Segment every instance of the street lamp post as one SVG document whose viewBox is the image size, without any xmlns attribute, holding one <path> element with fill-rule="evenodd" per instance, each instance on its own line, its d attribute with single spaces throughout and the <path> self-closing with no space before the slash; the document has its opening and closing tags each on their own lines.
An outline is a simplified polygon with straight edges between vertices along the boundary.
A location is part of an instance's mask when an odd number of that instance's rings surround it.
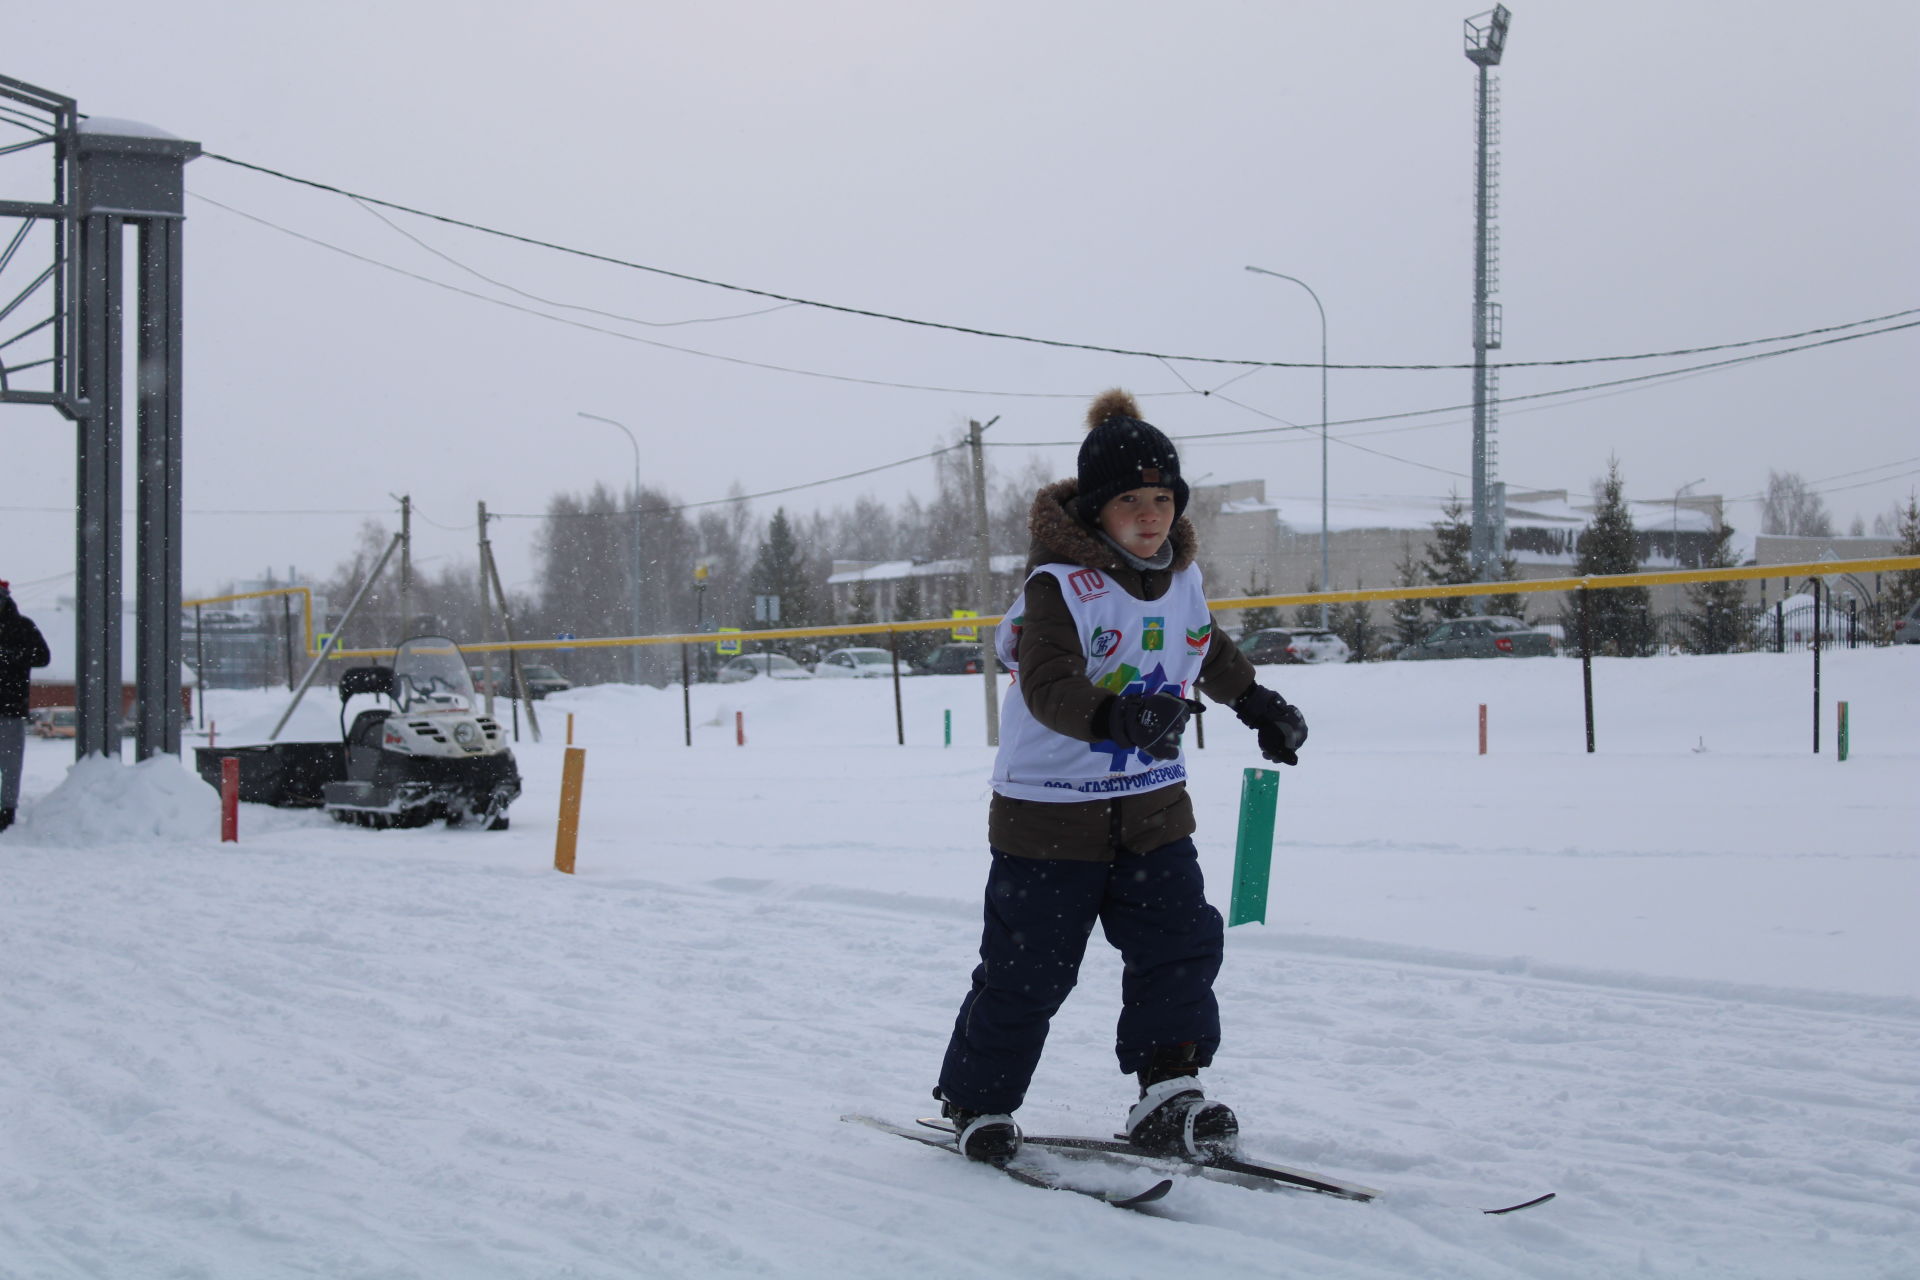
<svg viewBox="0 0 1920 1280">
<path fill-rule="evenodd" d="M 616 427 L 628 438 L 634 454 L 633 503 L 630 515 L 631 527 L 632 559 L 630 567 L 631 605 L 631 634 L 637 637 L 641 630 L 641 548 L 639 514 L 639 504 L 641 484 L 640 453 L 634 433 L 622 423 L 600 415 L 579 411 L 577 416 Z M 639 646 L 631 648 L 632 681 L 636 685 L 642 683 L 642 656 Z"/>
<path fill-rule="evenodd" d="M 1316 292 L 1304 282 L 1294 277 L 1249 264 L 1246 271 L 1293 282 L 1306 290 L 1314 302 L 1320 318 L 1321 344 L 1320 374 L 1321 378 L 1321 517 L 1321 561 L 1320 590 L 1331 591 L 1328 504 L 1327 328 L 1324 308 Z M 1320 605 L 1320 625 L 1323 630 L 1329 626 L 1328 607 L 1324 600 Z"/>
</svg>

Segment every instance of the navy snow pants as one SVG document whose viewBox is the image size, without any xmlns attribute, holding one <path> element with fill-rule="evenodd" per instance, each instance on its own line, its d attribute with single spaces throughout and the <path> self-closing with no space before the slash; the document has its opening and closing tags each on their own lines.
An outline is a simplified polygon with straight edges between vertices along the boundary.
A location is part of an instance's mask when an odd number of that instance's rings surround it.
<svg viewBox="0 0 1920 1280">
<path fill-rule="evenodd" d="M 1026 859 L 994 852 L 986 896 L 981 958 L 957 1018 L 940 1076 L 940 1095 L 967 1111 L 1009 1113 L 1020 1105 L 1042 1053 L 1051 1018 L 1075 986 L 1085 947 L 1096 919 L 1123 958 L 1122 1003 L 1115 1044 L 1120 1069 L 1129 1074 L 1143 1070 L 1155 1048 L 1193 1043 L 1200 1066 L 1211 1061 L 1220 1037 L 1218 1009 L 1212 988 L 1223 957 L 1223 921 L 1207 901 L 1194 843 L 1188 837 L 1145 854 L 1119 853 L 1113 862 Z"/>
</svg>

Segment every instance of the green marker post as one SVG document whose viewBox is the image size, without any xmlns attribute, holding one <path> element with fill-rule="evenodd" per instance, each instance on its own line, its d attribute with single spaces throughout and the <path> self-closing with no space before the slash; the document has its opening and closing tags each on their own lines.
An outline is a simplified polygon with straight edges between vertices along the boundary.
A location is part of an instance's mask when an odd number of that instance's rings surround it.
<svg viewBox="0 0 1920 1280">
<path fill-rule="evenodd" d="M 944 726 L 943 731 L 943 746 L 951 747 L 952 719 L 952 714 L 950 709 L 943 711 Z"/>
<path fill-rule="evenodd" d="M 1838 761 L 1845 762 L 1849 757 L 1849 703 L 1841 700 L 1838 704 L 1838 722 L 1837 743 Z"/>
<path fill-rule="evenodd" d="M 1277 771 L 1249 768 L 1244 770 L 1232 895 L 1228 921 L 1229 927 L 1251 922 L 1264 923 L 1269 887 L 1271 858 L 1275 834 L 1279 775 Z"/>
</svg>

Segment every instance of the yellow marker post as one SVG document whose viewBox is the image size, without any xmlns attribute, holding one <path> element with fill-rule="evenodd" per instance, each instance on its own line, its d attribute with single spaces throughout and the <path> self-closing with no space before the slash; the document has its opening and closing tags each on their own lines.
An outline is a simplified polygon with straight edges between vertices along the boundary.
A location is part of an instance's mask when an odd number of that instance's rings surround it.
<svg viewBox="0 0 1920 1280">
<path fill-rule="evenodd" d="M 566 745 L 572 746 L 574 739 L 574 713 L 569 712 L 566 716 Z"/>
<path fill-rule="evenodd" d="M 583 784 L 585 753 L 583 748 L 569 747 L 565 749 L 555 851 L 555 870 L 572 875 L 575 869 L 575 858 Z"/>
</svg>

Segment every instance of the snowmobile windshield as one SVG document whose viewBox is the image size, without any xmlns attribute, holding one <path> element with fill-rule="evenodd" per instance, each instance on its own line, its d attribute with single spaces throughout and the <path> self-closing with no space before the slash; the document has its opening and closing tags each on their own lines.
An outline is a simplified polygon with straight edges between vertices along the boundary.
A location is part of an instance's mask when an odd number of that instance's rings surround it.
<svg viewBox="0 0 1920 1280">
<path fill-rule="evenodd" d="M 467 663 L 456 643 L 445 637 L 415 637 L 404 642 L 397 651 L 394 661 L 395 699 L 402 714 L 441 712 L 473 712 L 478 706 Z"/>
</svg>

